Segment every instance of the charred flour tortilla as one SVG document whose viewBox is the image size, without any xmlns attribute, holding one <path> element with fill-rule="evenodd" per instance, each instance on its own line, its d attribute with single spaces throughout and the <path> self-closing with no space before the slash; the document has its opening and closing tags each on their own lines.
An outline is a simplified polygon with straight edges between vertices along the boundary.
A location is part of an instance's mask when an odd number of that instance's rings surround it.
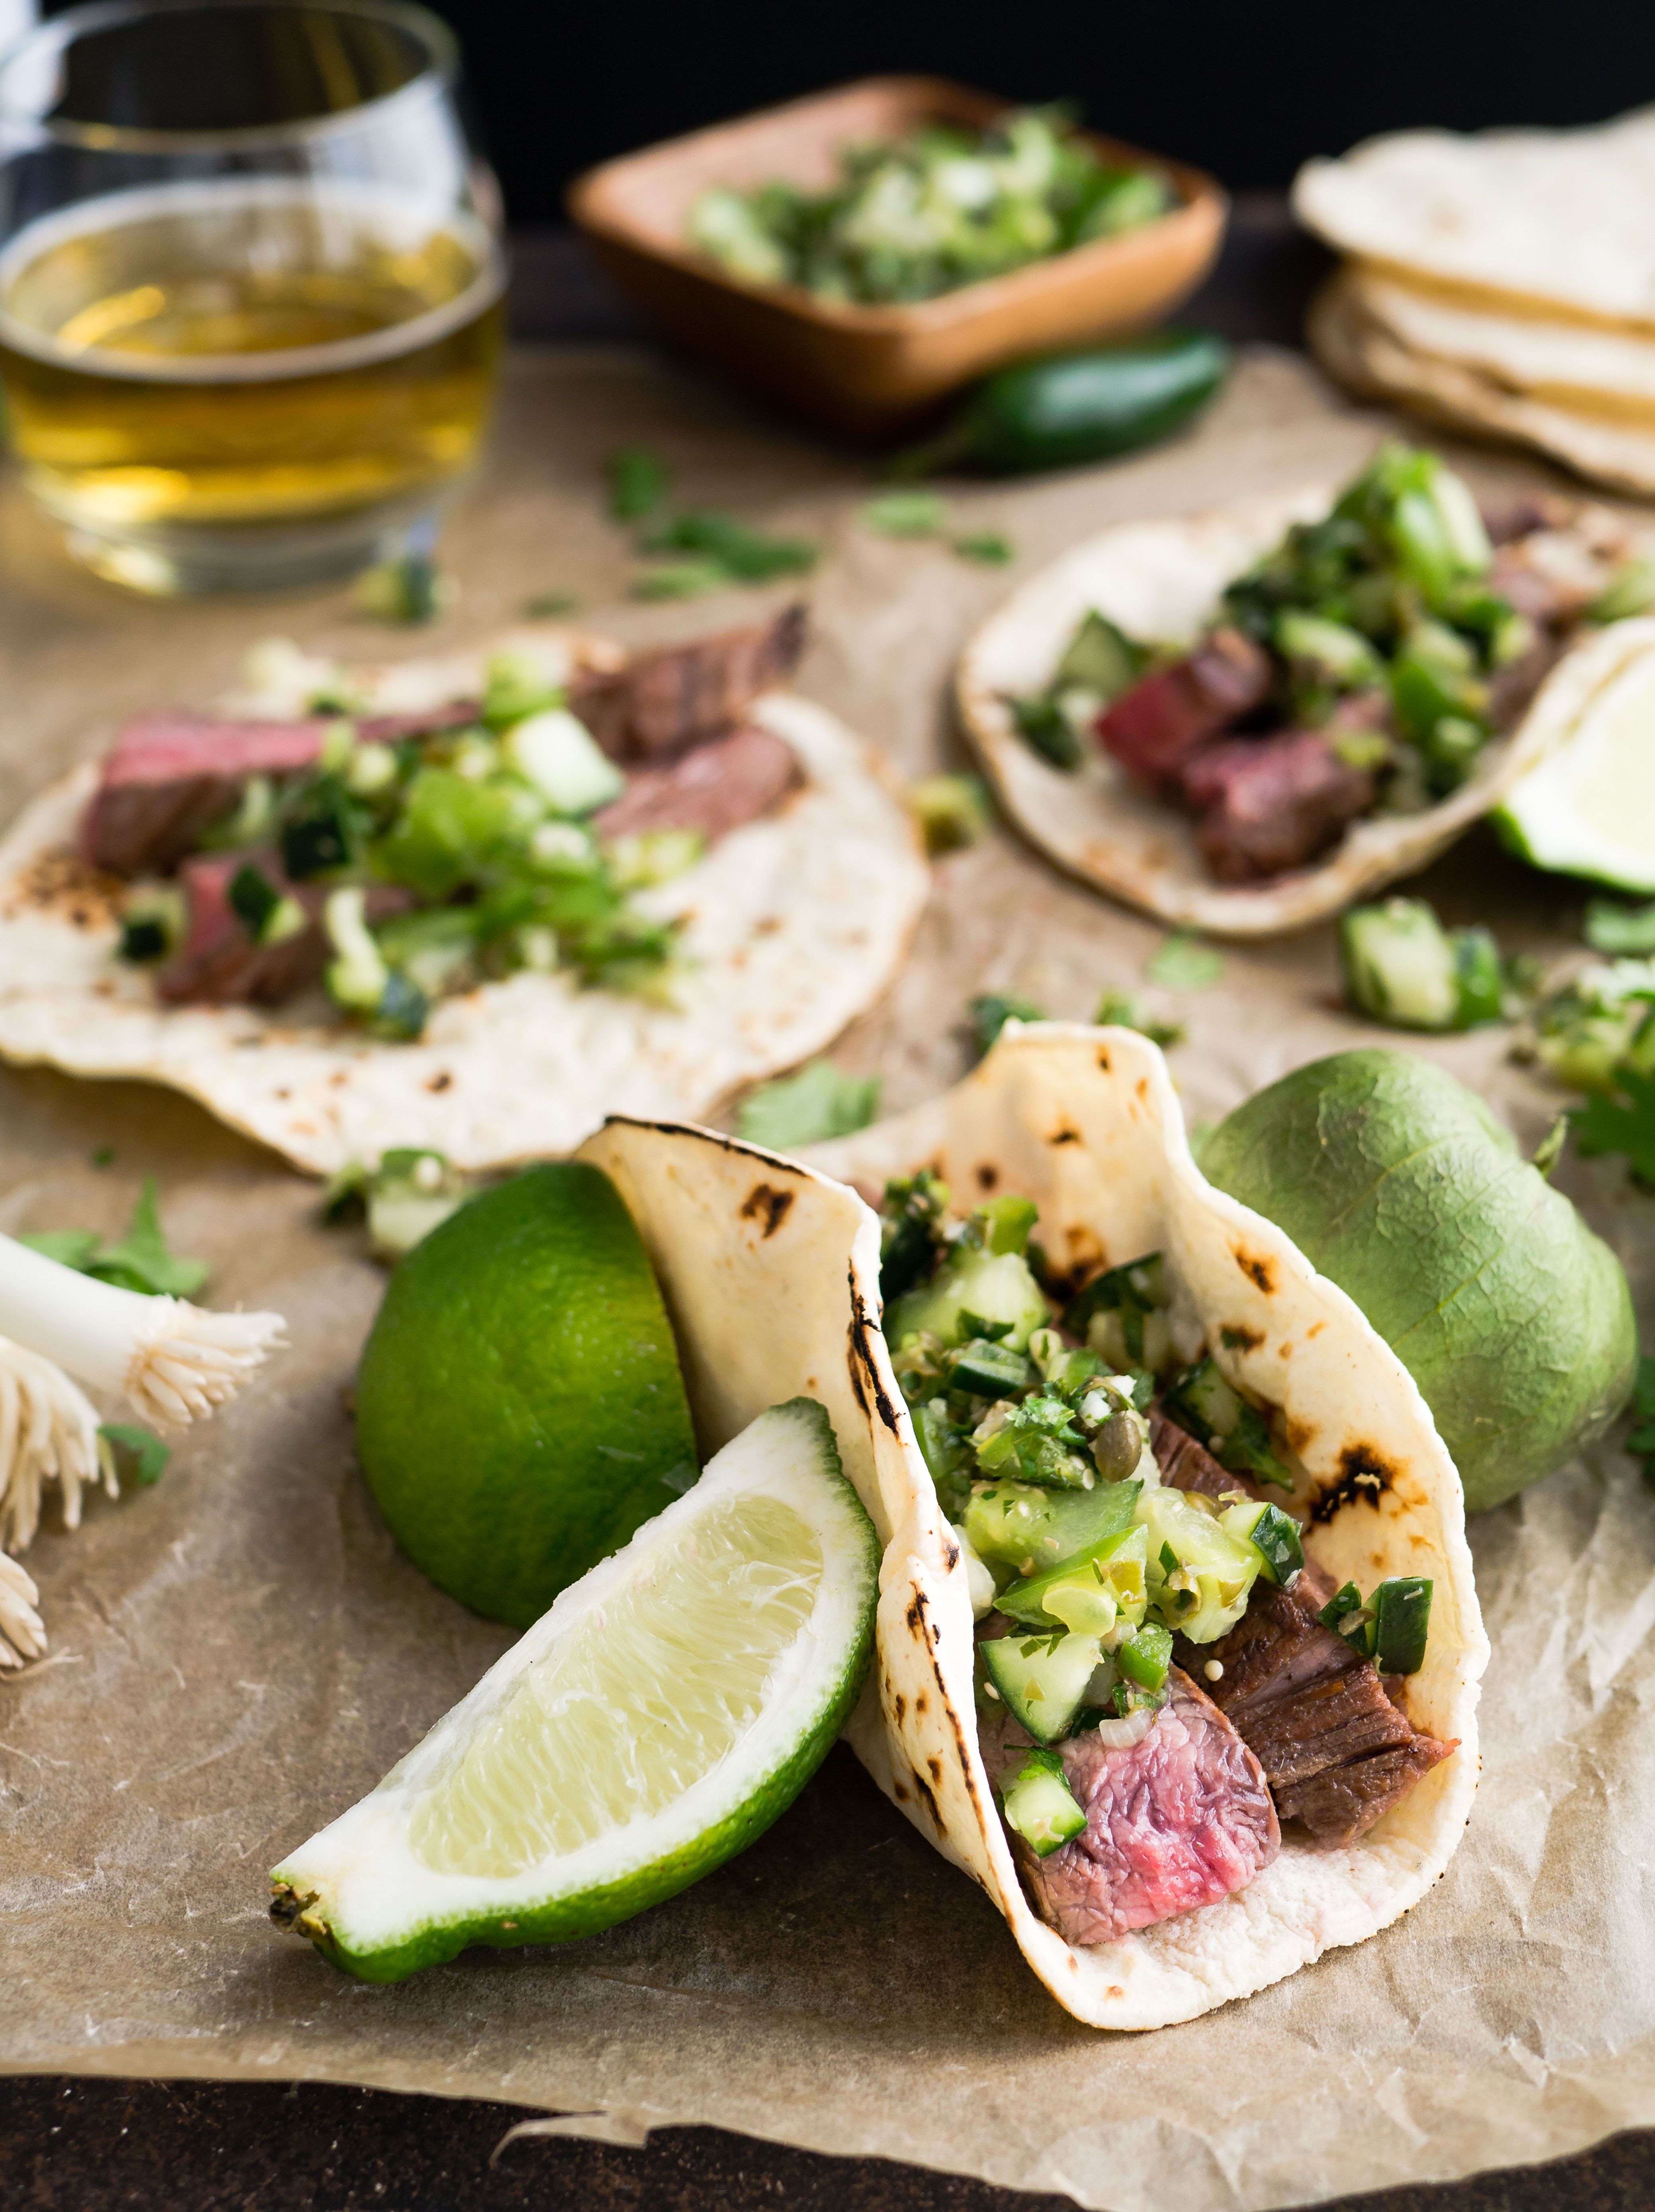
<svg viewBox="0 0 1655 2212">
<path fill-rule="evenodd" d="M 817 705 L 772 692 L 748 715 L 797 753 L 805 783 L 776 810 L 724 837 L 689 872 L 636 898 L 660 917 L 684 915 L 686 970 L 674 1007 L 575 984 L 567 975 L 524 973 L 440 1003 L 417 1042 L 380 1042 L 349 1030 L 319 994 L 271 1013 L 248 1005 L 163 1006 L 146 973 L 119 960 L 112 884 L 75 858 L 76 830 L 99 773 L 83 766 L 38 797 L 0 843 L 0 1055 L 86 1076 L 141 1078 L 172 1085 L 304 1170 L 322 1175 L 398 1145 L 430 1147 L 472 1169 L 569 1150 L 611 1111 L 672 1115 L 706 1114 L 724 1093 L 818 1052 L 887 986 L 927 894 L 927 874 L 908 817 L 860 739 Z M 421 713 L 446 700 L 477 696 L 490 653 L 503 649 L 538 654 L 556 682 L 577 665 L 602 667 L 620 656 L 603 642 L 545 630 L 513 635 L 465 655 L 351 672 L 351 684 L 377 713 Z M 236 697 L 237 714 L 290 716 L 304 712 L 308 677 Z"/>
<path fill-rule="evenodd" d="M 1205 1182 L 1190 1158 L 1177 1103 L 1159 1051 L 1131 1031 L 1043 1025 L 1008 1031 L 974 1075 L 940 1101 L 811 1154 L 821 1167 L 867 1189 L 934 1164 L 966 1208 L 989 1190 L 1028 1195 L 1041 1208 L 1037 1232 L 1056 1266 L 1089 1272 L 1161 1250 L 1175 1290 L 1175 1315 L 1196 1322 L 1225 1374 L 1281 1412 L 1302 1468 L 1292 1510 L 1308 1523 L 1305 1549 L 1335 1580 L 1369 1589 L 1390 1575 L 1429 1576 L 1435 1584 L 1427 1656 L 1402 1699 L 1415 1727 L 1458 1747 L 1356 1844 L 1317 1850 L 1285 1830 L 1280 1856 L 1232 1895 L 1106 1945 L 1074 1948 L 1037 1917 L 1025 1896 L 979 1744 L 973 1684 L 974 1631 L 964 1566 L 932 1490 L 879 1342 L 874 1431 L 888 1537 L 879 1616 L 878 1715 L 866 1697 L 849 1731 L 864 1765 L 918 1828 L 989 1893 L 1044 1984 L 1078 2019 L 1102 2027 L 1142 2030 L 1188 2019 L 1270 1984 L 1330 1948 L 1361 1941 L 1399 1917 L 1440 1875 L 1463 1831 L 1476 1783 L 1477 1690 L 1487 1657 L 1454 1468 L 1413 1380 L 1349 1299 L 1314 1270 L 1280 1231 Z"/>
<path fill-rule="evenodd" d="M 1197 842 L 1196 820 L 1142 786 L 1097 746 L 1074 771 L 1050 766 L 1019 735 L 1009 701 L 1042 690 L 1083 616 L 1095 608 L 1133 638 L 1171 641 L 1194 637 L 1211 615 L 1225 586 L 1276 544 L 1290 525 L 1326 514 L 1336 488 L 1320 485 L 1201 514 L 1118 526 L 1081 544 L 1021 586 L 971 638 L 956 679 L 961 719 L 1007 814 L 1033 844 L 1092 885 L 1168 922 L 1243 938 L 1275 933 L 1319 920 L 1427 862 L 1500 801 L 1520 775 L 1570 734 L 1595 690 L 1620 666 L 1623 651 L 1612 628 L 1573 647 L 1542 685 L 1517 729 L 1485 744 L 1468 780 L 1450 797 L 1416 814 L 1365 816 L 1354 823 L 1324 860 L 1258 885 L 1229 889 L 1211 879 Z"/>
</svg>

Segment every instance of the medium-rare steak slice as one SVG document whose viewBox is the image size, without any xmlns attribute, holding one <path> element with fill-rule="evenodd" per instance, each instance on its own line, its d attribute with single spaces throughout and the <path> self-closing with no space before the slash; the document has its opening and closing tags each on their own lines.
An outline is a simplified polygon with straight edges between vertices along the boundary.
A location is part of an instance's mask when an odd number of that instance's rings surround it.
<svg viewBox="0 0 1655 2212">
<path fill-rule="evenodd" d="M 1098 715 L 1095 730 L 1105 750 L 1133 775 L 1154 786 L 1175 787 L 1184 764 L 1200 745 L 1264 702 L 1272 684 L 1272 667 L 1269 654 L 1238 630 L 1220 628 L 1191 654 L 1142 678 Z"/>
<path fill-rule="evenodd" d="M 803 653 L 807 624 L 806 608 L 795 604 L 767 623 L 636 655 L 618 672 L 578 671 L 569 687 L 569 708 L 611 758 L 624 765 L 666 763 L 729 730 L 740 720 L 755 700 L 790 677 Z"/>
<path fill-rule="evenodd" d="M 264 850 L 200 855 L 185 863 L 178 877 L 187 903 L 185 939 L 155 979 L 156 995 L 168 1003 L 281 1003 L 319 981 L 332 952 L 319 919 L 328 893 L 326 886 L 287 878 L 276 854 Z M 309 918 L 307 926 L 269 945 L 259 945 L 230 901 L 230 889 L 241 868 L 254 866 L 278 898 L 293 898 Z M 379 921 L 412 905 L 411 895 L 393 885 L 378 885 L 367 891 L 366 911 L 369 921 Z"/>
<path fill-rule="evenodd" d="M 1157 1408 L 1151 1413 L 1150 1445 L 1165 1482 L 1177 1488 L 1200 1492 L 1216 1499 L 1242 1496 L 1263 1500 L 1269 1493 L 1250 1475 L 1226 1469 L 1207 1448 Z"/>
<path fill-rule="evenodd" d="M 798 759 L 787 743 L 770 731 L 749 725 L 699 747 L 669 765 L 636 769 L 630 775 L 624 793 L 595 816 L 593 825 L 603 838 L 674 830 L 698 830 L 709 843 L 766 813 L 803 780 Z"/>
<path fill-rule="evenodd" d="M 1025 1887 L 1036 1910 L 1072 1944 L 1098 1945 L 1220 1899 L 1244 1887 L 1275 1857 L 1281 1846 L 1277 1814 L 1258 1761 L 1214 1703 L 1175 1667 L 1167 1674 L 1167 1699 L 1138 1742 L 1120 1748 L 1107 1746 L 1095 1728 L 1057 1744 L 1068 1789 L 1086 1814 L 1086 1829 L 1044 1860 L 1013 1838 Z M 983 1716 L 981 1739 L 992 1779 L 1001 1788 L 1021 1765 L 1031 1740 L 1009 1717 L 996 1713 Z"/>
<path fill-rule="evenodd" d="M 1198 814 L 1197 841 L 1212 875 L 1221 883 L 1243 884 L 1267 879 L 1311 862 L 1374 802 L 1378 787 L 1371 771 L 1349 765 L 1321 732 L 1290 732 L 1269 738 L 1220 739 L 1190 758 L 1183 774 L 1183 794 Z"/>
<path fill-rule="evenodd" d="M 82 817 L 80 839 L 84 857 L 94 865 L 123 875 L 168 872 L 198 847 L 203 833 L 233 813 L 250 776 L 295 775 L 316 764 L 328 726 L 321 720 L 249 721 L 178 710 L 144 714 L 125 725 L 104 764 L 100 783 Z"/>
</svg>

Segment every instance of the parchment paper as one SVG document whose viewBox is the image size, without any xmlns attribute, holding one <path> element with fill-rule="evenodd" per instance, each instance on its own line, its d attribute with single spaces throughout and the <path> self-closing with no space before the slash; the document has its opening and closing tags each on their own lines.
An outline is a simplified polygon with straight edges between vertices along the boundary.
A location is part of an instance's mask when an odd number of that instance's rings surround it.
<svg viewBox="0 0 1655 2212">
<path fill-rule="evenodd" d="M 1655 1499 L 1610 1447 L 1472 1525 L 1481 1593 L 1494 1648 L 1483 1702 L 1485 1770 L 1468 1838 L 1440 1886 L 1403 1923 L 1240 2006 L 1150 2037 L 1111 2039 L 1080 2027 L 1044 1997 L 983 1898 L 878 1799 L 843 1748 L 760 1845 L 697 1889 L 609 1935 L 557 1950 L 476 1954 L 392 1990 L 353 1984 L 265 1921 L 266 1867 L 373 1783 L 508 1641 L 429 1586 L 392 1548 L 355 1469 L 344 1392 L 382 1283 L 354 1235 L 318 1226 L 314 1189 L 166 1093 L 0 1072 L 0 1227 L 118 1226 L 149 1171 L 179 1248 L 213 1261 L 215 1298 L 283 1310 L 294 1342 L 265 1384 L 181 1449 L 158 1488 L 94 1508 L 78 1536 L 49 1529 L 29 1554 L 54 1640 L 51 1663 L 0 1688 L 0 2069 L 249 2079 L 301 2076 L 510 2100 L 591 2116 L 575 2126 L 623 2140 L 663 2123 L 708 2122 L 829 2151 L 887 2154 L 1129 2212 L 1262 2207 L 1553 2155 L 1655 2114 Z M 682 493 L 827 540 L 804 688 L 883 743 L 910 774 L 952 758 L 942 684 L 961 640 L 1010 580 L 931 546 L 879 540 L 855 526 L 856 469 L 739 412 L 732 400 L 638 356 L 569 349 L 516 358 L 492 463 L 458 508 L 446 545 L 465 590 L 438 640 L 492 626 L 532 592 L 576 587 L 599 618 L 624 588 L 626 540 L 601 517 L 599 459 L 615 443 L 648 439 L 678 465 Z M 118 713 L 217 690 L 248 639 L 278 627 L 327 650 L 377 653 L 386 635 L 352 619 L 344 593 L 253 607 L 151 606 L 123 599 L 70 568 L 12 485 L 0 499 L 0 810 L 104 741 Z M 893 1110 L 952 1080 L 964 1064 L 957 1025 L 971 990 L 1012 986 L 1064 1016 L 1088 1015 L 1104 984 L 1135 986 L 1160 933 L 1069 884 L 1004 836 L 945 864 L 907 976 L 839 1051 L 848 1069 L 883 1069 Z M 1285 356 L 1258 356 L 1196 438 L 1116 469 L 958 495 L 960 526 L 1006 528 L 1027 568 L 1107 520 L 1206 504 L 1351 467 L 1377 430 Z M 1216 988 L 1167 1000 L 1191 1025 L 1171 1061 L 1193 1117 L 1210 1117 L 1292 1064 L 1372 1035 L 1336 1009 L 1330 932 L 1232 954 Z M 1472 840 L 1426 881 L 1448 919 L 1489 919 L 1513 948 L 1570 943 L 1579 902 Z M 1627 1257 L 1647 1306 L 1655 1200 L 1628 1193 L 1616 1164 L 1565 1163 L 1561 1178 Z M 1556 1108 L 1494 1033 L 1422 1048 L 1484 1088 L 1531 1142 Z M 628 635 L 685 632 L 754 605 L 751 595 L 668 610 L 619 607 Z"/>
</svg>

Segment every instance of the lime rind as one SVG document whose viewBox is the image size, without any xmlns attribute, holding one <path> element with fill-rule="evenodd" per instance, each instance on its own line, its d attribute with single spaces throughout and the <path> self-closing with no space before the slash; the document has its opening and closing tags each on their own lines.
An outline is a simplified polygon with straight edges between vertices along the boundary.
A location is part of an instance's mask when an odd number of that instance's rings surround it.
<svg viewBox="0 0 1655 2212">
<path fill-rule="evenodd" d="M 561 1594 L 551 1609 L 374 1790 L 275 1869 L 277 1917 L 305 1934 L 339 1967 L 363 1980 L 393 1982 L 475 1944 L 507 1948 L 587 1936 L 675 1893 L 745 1847 L 788 1807 L 824 1756 L 858 1697 L 870 1656 L 880 1553 L 873 1525 L 842 1468 L 826 1410 L 800 1398 L 763 1414 L 713 1459 L 694 1488 L 636 1533 L 628 1546 Z M 730 1501 L 779 1499 L 813 1533 L 823 1560 L 812 1607 L 769 1673 L 758 1715 L 726 1753 L 668 1804 L 521 1872 L 502 1876 L 437 1871 L 422 1861 L 411 1837 L 417 1813 L 456 1771 L 468 1748 L 537 1663 L 567 1644 L 569 1638 L 679 1548 Z"/>
</svg>

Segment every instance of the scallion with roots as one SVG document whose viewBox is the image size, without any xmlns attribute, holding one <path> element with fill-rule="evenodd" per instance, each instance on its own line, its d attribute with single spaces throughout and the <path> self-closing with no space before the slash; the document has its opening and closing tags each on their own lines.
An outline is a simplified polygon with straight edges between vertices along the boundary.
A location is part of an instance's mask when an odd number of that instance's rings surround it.
<svg viewBox="0 0 1655 2212">
<path fill-rule="evenodd" d="M 48 1639 L 37 1607 L 38 1592 L 31 1578 L 15 1561 L 0 1551 L 0 1671 L 17 1668 L 44 1655 Z"/>
<path fill-rule="evenodd" d="M 71 1376 L 100 1392 L 124 1395 L 142 1419 L 164 1429 L 182 1427 L 226 1403 L 283 1340 L 284 1323 L 278 1315 L 210 1312 L 173 1297 L 145 1295 L 98 1280 L 0 1234 L 0 1542 L 15 1550 L 25 1548 L 38 1525 L 42 1486 L 54 1478 L 62 1486 L 66 1525 L 77 1525 L 82 1492 L 101 1482 L 114 1495 L 118 1487 L 113 1454 L 100 1440 L 97 1413 Z"/>
</svg>

